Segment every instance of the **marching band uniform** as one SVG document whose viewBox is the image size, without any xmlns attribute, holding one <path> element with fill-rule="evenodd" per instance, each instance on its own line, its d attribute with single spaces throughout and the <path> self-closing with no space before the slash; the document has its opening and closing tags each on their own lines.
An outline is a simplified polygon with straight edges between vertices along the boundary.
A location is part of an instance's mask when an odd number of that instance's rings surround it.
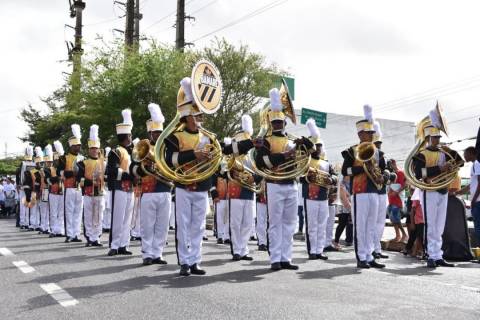
<svg viewBox="0 0 480 320">
<path fill-rule="evenodd" d="M 219 171 L 213 176 L 213 185 L 210 191 L 212 198 L 216 201 L 214 202 L 215 210 L 215 219 L 217 238 L 217 244 L 230 244 L 230 230 L 229 225 L 230 225 L 228 194 L 228 181 L 226 163 L 222 161 Z M 231 138 L 225 136 L 224 141 L 224 146 L 231 145 Z"/>
<path fill-rule="evenodd" d="M 50 233 L 51 224 L 50 221 L 49 198 L 49 187 L 47 179 L 46 169 L 52 165 L 53 161 L 53 152 L 52 147 L 49 143 L 44 149 L 44 157 L 42 163 L 42 167 L 39 171 L 41 178 L 41 182 L 40 186 L 41 190 L 41 196 L 39 204 L 40 218 L 40 232 L 44 234 Z"/>
<path fill-rule="evenodd" d="M 42 178 L 39 171 L 40 169 L 41 163 L 43 160 L 43 153 L 41 147 L 36 146 L 34 152 L 35 150 L 35 154 L 34 161 L 36 166 L 32 168 L 25 172 L 25 198 L 28 209 L 28 231 L 40 231 L 40 212 L 39 205 L 41 194 L 41 183 Z"/>
<path fill-rule="evenodd" d="M 107 189 L 109 188 L 104 188 L 105 196 L 104 194 L 105 202 L 104 200 L 105 205 L 105 209 L 103 214 L 102 225 L 102 231 L 104 232 L 108 232 L 110 231 L 111 221 L 111 191 Z M 106 169 L 106 165 L 109 153 L 110 153 L 111 149 L 110 147 L 106 147 L 105 150 L 105 167 Z M 105 181 L 107 178 L 105 174 L 105 176 Z"/>
<path fill-rule="evenodd" d="M 268 243 L 271 265 L 271 270 L 276 271 L 282 269 L 291 269 L 295 270 L 299 267 L 291 264 L 293 241 L 293 236 L 297 223 L 297 214 L 298 188 L 294 179 L 289 179 L 278 181 L 266 179 L 266 190 L 267 198 L 269 231 L 268 229 Z M 263 147 L 258 148 L 255 161 L 258 169 L 267 168 L 274 170 L 279 165 L 287 161 L 285 153 L 294 148 L 296 146 L 291 145 L 286 134 L 283 129 L 281 130 L 273 131 L 271 135 L 265 137 Z M 277 88 L 270 90 L 270 109 L 268 116 L 270 122 L 279 121 L 285 122 L 286 117 L 283 111 L 283 107 L 280 101 L 280 94 Z"/>
<path fill-rule="evenodd" d="M 134 203 L 133 184 L 133 178 L 129 172 L 131 161 L 132 144 L 125 147 L 121 145 L 110 151 L 107 162 L 107 167 L 108 187 L 111 192 L 111 209 L 112 213 L 109 242 L 110 250 L 107 255 L 112 256 L 119 254 L 130 255 L 133 254 L 127 250 L 130 242 L 130 226 Z M 131 110 L 127 109 L 122 111 L 123 123 L 117 124 L 116 129 L 117 136 L 122 135 L 131 136 L 131 131 L 133 126 L 133 122 L 131 116 Z"/>
<path fill-rule="evenodd" d="M 378 268 L 382 268 L 386 266 L 376 262 L 372 254 L 374 247 L 374 232 L 372 231 L 376 224 L 378 212 L 378 191 L 373 181 L 370 180 L 365 172 L 362 161 L 357 159 L 357 149 L 355 145 L 342 152 L 342 156 L 344 160 L 342 167 L 342 176 L 351 176 L 351 188 L 353 196 L 353 213 L 355 250 L 358 268 L 367 268 L 371 267 Z M 365 120 L 361 120 L 356 123 L 357 131 L 360 134 L 374 134 L 372 110 L 370 106 L 366 105 L 364 109 Z M 383 156 L 383 152 L 375 148 L 375 154 L 372 160 L 375 166 L 378 166 L 382 172 L 385 170 L 385 161 Z"/>
<path fill-rule="evenodd" d="M 387 184 L 383 184 L 382 188 L 378 192 L 378 208 L 377 219 L 375 225 L 373 229 L 374 235 L 374 247 L 373 256 L 377 259 L 381 258 L 385 259 L 389 256 L 382 254 L 381 241 L 384 231 L 386 215 L 388 202 L 387 193 Z M 379 122 L 375 121 L 374 126 L 375 133 L 373 139 L 373 141 L 379 150 L 381 149 L 382 141 L 382 135 L 381 128 Z"/>
<path fill-rule="evenodd" d="M 104 186 L 104 160 L 97 155 L 93 155 L 96 151 L 100 149 L 100 142 L 98 134 L 99 125 L 92 125 L 90 128 L 89 140 L 88 141 L 89 155 L 87 159 L 78 162 L 78 169 L 77 180 L 82 189 L 82 193 L 84 197 L 83 214 L 84 234 L 87 241 L 86 246 L 103 246 L 99 241 L 102 232 L 102 217 L 104 210 L 104 198 L 103 194 Z"/>
<path fill-rule="evenodd" d="M 64 202 L 63 189 L 60 177 L 57 170 L 59 159 L 59 157 L 64 155 L 64 150 L 62 144 L 58 140 L 54 142 L 55 151 L 53 154 L 53 165 L 44 169 L 45 173 L 45 178 L 48 185 L 49 191 L 48 201 L 50 218 L 50 237 L 60 236 L 64 236 L 65 232 L 64 227 Z"/>
<path fill-rule="evenodd" d="M 328 186 L 321 186 L 310 181 L 308 172 L 306 176 L 301 178 L 302 186 L 302 194 L 304 201 L 304 210 L 306 225 L 306 238 L 307 252 L 310 260 L 314 260 L 318 259 L 327 260 L 328 258 L 323 252 L 326 245 L 327 222 L 329 217 L 328 194 Z M 326 160 L 321 159 L 321 150 L 323 143 L 320 138 L 320 133 L 313 119 L 309 119 L 306 124 L 310 132 L 310 139 L 316 146 L 317 152 L 312 154 L 312 158 L 310 164 L 310 169 L 321 171 L 328 174 L 330 179 L 332 180 L 330 184 L 334 184 L 336 176 L 334 174 L 333 169 Z"/>
<path fill-rule="evenodd" d="M 249 256 L 248 241 L 251 236 L 255 207 L 254 192 L 244 187 L 236 181 L 234 177 L 235 171 L 233 168 L 231 178 L 228 182 L 228 196 L 229 226 L 231 238 L 231 252 L 234 261 L 245 260 L 250 261 L 254 259 Z M 253 130 L 252 119 L 247 115 L 242 115 L 242 131 L 235 136 L 234 140 L 237 144 L 243 141 L 250 141 Z M 245 157 L 237 157 L 237 161 L 241 161 L 244 167 L 251 167 L 251 165 Z M 255 183 L 260 182 L 261 177 L 253 175 L 253 179 Z"/>
<path fill-rule="evenodd" d="M 453 267 L 454 265 L 446 262 L 443 258 L 442 243 L 442 235 L 445 227 L 448 198 L 448 189 L 432 190 L 425 190 L 421 189 L 420 200 L 424 215 L 425 227 L 425 237 L 424 244 L 428 257 L 427 266 L 433 268 L 440 266 Z M 440 130 L 440 121 L 435 111 L 430 111 L 430 118 L 432 125 L 426 127 L 424 132 L 425 136 L 430 141 L 429 146 L 413 157 L 413 162 L 416 178 L 425 182 L 434 177 L 442 173 L 442 169 L 447 163 L 447 152 L 453 160 L 454 159 L 457 164 L 463 161 L 458 153 L 450 149 L 441 149 L 436 145 L 431 145 L 432 138 L 437 137 L 441 137 Z"/>
<path fill-rule="evenodd" d="M 171 205 L 171 185 L 165 183 L 160 181 L 150 173 L 145 170 L 150 170 L 137 162 L 133 162 L 131 171 L 134 175 L 141 180 L 140 216 L 142 253 L 143 265 L 158 264 L 164 264 L 168 263 L 163 259 L 163 251 L 167 240 Z M 160 134 L 163 130 L 163 124 L 165 120 L 159 105 L 151 103 L 148 108 L 151 115 L 151 119 L 147 121 L 147 129 L 150 139 L 150 148 L 154 148 L 156 141 L 153 137 L 152 133 Z"/>
<path fill-rule="evenodd" d="M 335 222 L 336 212 L 336 206 L 333 204 L 335 200 L 335 195 L 337 191 L 335 182 L 332 187 L 328 189 L 328 217 L 326 227 L 326 235 L 324 247 L 324 252 L 333 251 L 338 251 L 339 249 L 335 246 L 334 246 L 332 241 L 333 239 L 333 230 Z M 335 174 L 335 181 L 338 181 L 335 172 L 333 168 L 326 158 L 326 153 L 323 149 L 321 154 L 320 159 L 328 162 L 332 174 Z"/>
<path fill-rule="evenodd" d="M 35 163 L 33 161 L 33 150 L 32 146 L 27 146 L 25 149 L 25 154 L 24 159 L 21 164 L 19 168 L 17 169 L 16 180 L 19 190 L 19 197 L 20 201 L 19 208 L 20 221 L 19 221 L 21 229 L 28 229 L 29 223 L 28 224 L 29 210 L 25 204 L 26 195 L 24 190 L 30 187 L 25 182 L 26 173 L 31 169 L 29 168 L 35 167 Z"/>
<path fill-rule="evenodd" d="M 258 251 L 268 251 L 267 235 L 268 225 L 267 208 L 267 204 L 265 190 L 262 190 L 262 192 L 256 196 L 256 214 L 257 218 L 256 223 L 256 231 L 258 242 Z M 264 180 L 260 183 L 265 184 Z"/>
<path fill-rule="evenodd" d="M 134 176 L 133 181 L 133 186 L 134 202 L 132 215 L 131 219 L 130 230 L 130 241 L 137 241 L 141 240 L 141 207 L 142 183 L 141 178 L 133 174 L 132 170 L 133 158 L 130 167 L 130 171 L 132 176 Z M 140 140 L 139 138 L 135 138 L 132 142 L 134 150 L 136 145 Z"/>
<path fill-rule="evenodd" d="M 80 126 L 77 124 L 72 124 L 72 130 L 73 136 L 68 141 L 70 150 L 67 154 L 59 158 L 59 164 L 57 170 L 63 178 L 64 190 L 64 218 L 66 242 L 81 242 L 82 240 L 78 238 L 80 234 L 81 222 L 83 207 L 83 200 L 82 193 L 78 186 L 76 175 L 78 171 L 78 162 L 83 160 L 83 156 L 77 153 L 81 144 L 81 139 Z"/>
<path fill-rule="evenodd" d="M 205 274 L 205 271 L 199 267 L 201 260 L 201 250 L 203 235 L 204 237 L 206 215 L 209 205 L 208 196 L 208 192 L 211 188 L 212 182 L 212 177 L 201 182 L 185 185 L 179 183 L 175 183 L 175 207 L 176 225 L 175 229 L 176 241 L 176 248 L 179 266 L 181 266 L 180 275 L 185 276 L 191 273 L 201 275 Z M 166 162 L 170 168 L 176 168 L 196 159 L 195 150 L 202 150 L 205 145 L 211 143 L 210 139 L 204 135 L 199 131 L 191 131 L 186 128 L 180 131 L 176 131 L 166 138 Z M 181 87 L 178 93 L 177 100 L 177 108 L 182 118 L 202 114 L 193 100 L 190 78 L 184 78 L 181 82 Z M 244 145 L 253 146 L 253 142 L 249 141 L 246 143 L 232 143 L 232 146 L 224 147 L 223 153 L 229 153 L 234 152 L 239 154 L 246 153 L 243 149 Z"/>
</svg>

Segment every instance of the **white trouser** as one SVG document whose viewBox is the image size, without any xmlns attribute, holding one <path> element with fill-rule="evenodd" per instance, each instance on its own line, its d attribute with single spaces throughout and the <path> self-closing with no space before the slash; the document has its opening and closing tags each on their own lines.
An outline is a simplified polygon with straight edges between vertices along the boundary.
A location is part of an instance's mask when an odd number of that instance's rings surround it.
<svg viewBox="0 0 480 320">
<path fill-rule="evenodd" d="M 387 203 L 388 201 L 387 194 L 378 194 L 378 211 L 376 223 L 376 226 L 374 230 L 374 251 L 377 253 L 381 253 L 381 241 L 383 234 L 385 225 L 386 217 Z"/>
<path fill-rule="evenodd" d="M 40 201 L 38 205 L 39 205 L 40 223 L 40 227 L 41 231 L 49 231 L 50 226 L 49 219 L 49 211 L 48 202 L 46 202 Z"/>
<path fill-rule="evenodd" d="M 371 230 L 375 229 L 378 212 L 378 193 L 360 193 L 352 196 L 353 210 L 354 237 L 356 257 L 358 261 L 365 261 L 369 262 L 373 260 L 372 254 L 374 246 L 374 232 Z"/>
<path fill-rule="evenodd" d="M 256 235 L 256 207 L 255 202 L 256 204 L 255 196 L 253 202 L 252 220 L 251 227 L 250 237 L 255 237 Z"/>
<path fill-rule="evenodd" d="M 65 231 L 64 230 L 64 196 L 56 194 L 49 194 L 49 203 L 50 223 L 50 227 L 51 233 L 56 234 L 60 234 L 64 235 Z"/>
<path fill-rule="evenodd" d="M 38 202 L 35 205 L 30 208 L 27 208 L 28 213 L 28 222 L 29 228 L 33 228 L 34 229 L 39 228 L 40 224 L 40 214 Z"/>
<path fill-rule="evenodd" d="M 235 199 L 230 199 L 230 222 L 231 242 L 232 254 L 238 254 L 242 256 L 248 255 L 249 251 L 248 246 L 248 241 L 251 235 L 252 221 L 253 219 L 255 200 Z"/>
<path fill-rule="evenodd" d="M 217 238 L 225 240 L 230 238 L 229 227 L 228 223 L 229 219 L 228 214 L 228 200 L 219 200 L 215 205 L 216 214 L 217 234 Z"/>
<path fill-rule="evenodd" d="M 325 240 L 324 247 L 331 246 L 332 244 L 333 236 L 333 232 L 335 221 L 336 212 L 336 208 L 334 205 L 330 205 L 329 207 L 328 205 L 328 216 L 326 228 L 326 236 Z"/>
<path fill-rule="evenodd" d="M 329 218 L 329 211 L 328 200 L 312 200 L 306 199 L 306 206 L 304 206 L 304 210 L 306 225 L 306 238 L 307 252 L 310 254 L 319 254 L 323 253 L 324 248 L 327 243 L 326 240 L 327 226 L 327 222 Z"/>
<path fill-rule="evenodd" d="M 257 201 L 256 206 L 256 211 L 257 215 L 256 216 L 257 218 L 256 231 L 259 245 L 267 245 L 267 205 L 263 203 Z"/>
<path fill-rule="evenodd" d="M 89 241 L 93 242 L 98 241 L 102 233 L 102 226 L 103 214 L 105 205 L 105 201 L 104 196 L 94 196 L 96 197 L 88 196 L 84 196 L 84 221 L 85 234 Z"/>
<path fill-rule="evenodd" d="M 134 203 L 134 192 L 127 192 L 120 190 L 113 190 L 111 196 L 111 203 L 112 213 L 109 243 L 110 248 L 115 250 L 119 248 L 128 247 L 130 242 L 130 226 Z"/>
<path fill-rule="evenodd" d="M 143 193 L 141 199 L 141 212 L 140 217 L 142 244 L 142 259 L 149 258 L 155 259 L 158 258 L 162 258 L 163 251 L 167 238 L 168 233 L 171 204 L 171 192 L 157 192 L 155 193 Z"/>
<path fill-rule="evenodd" d="M 267 183 L 267 191 L 268 213 L 269 223 L 268 238 L 268 242 L 270 258 L 271 263 L 282 262 L 290 262 L 292 257 L 293 237 L 297 223 L 298 218 L 297 209 L 297 203 L 298 199 L 297 195 L 298 189 L 296 183 L 290 184 L 283 184 Z"/>
<path fill-rule="evenodd" d="M 19 205 L 20 223 L 21 226 L 27 226 L 29 225 L 28 220 L 28 208 L 23 204 L 23 200 L 25 196 L 25 192 L 22 190 L 20 190 L 19 193 L 19 198 L 20 200 Z"/>
<path fill-rule="evenodd" d="M 425 240 L 427 252 L 429 259 L 438 260 L 443 259 L 442 242 L 442 237 L 445 225 L 446 219 L 448 199 L 448 194 L 441 194 L 435 191 L 421 191 L 420 197 L 422 208 L 424 213 L 425 229 L 425 234 L 426 238 Z"/>
<path fill-rule="evenodd" d="M 105 202 L 105 208 L 102 221 L 102 228 L 105 229 L 110 229 L 111 225 L 111 191 L 109 190 L 108 189 L 105 193 L 105 199 L 104 204 Z"/>
<path fill-rule="evenodd" d="M 64 199 L 66 230 L 66 235 L 71 238 L 77 237 L 80 235 L 82 214 L 83 208 L 83 198 L 81 190 L 74 188 L 66 188 L 65 191 Z"/>
<path fill-rule="evenodd" d="M 170 210 L 169 215 L 170 213 L 169 222 L 169 227 L 175 227 L 175 202 L 173 201 L 171 201 Z"/>
<path fill-rule="evenodd" d="M 140 197 L 135 197 L 134 200 L 134 205 L 132 218 L 130 235 L 133 237 L 140 237 L 142 236 L 141 231 L 141 210 Z"/>
<path fill-rule="evenodd" d="M 199 264 L 201 261 L 201 251 L 202 241 L 205 229 L 206 214 L 208 210 L 208 191 L 203 191 L 195 192 L 186 190 L 182 188 L 176 188 L 175 191 L 176 212 L 175 210 L 176 220 L 176 245 L 178 261 L 179 265 L 189 264 L 187 265 Z"/>
</svg>

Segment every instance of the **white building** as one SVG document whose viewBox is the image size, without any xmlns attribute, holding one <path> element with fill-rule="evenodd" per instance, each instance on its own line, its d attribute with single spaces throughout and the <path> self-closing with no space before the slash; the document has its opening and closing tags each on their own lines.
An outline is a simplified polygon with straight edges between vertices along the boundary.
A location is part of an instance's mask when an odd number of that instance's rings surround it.
<svg viewBox="0 0 480 320">
<path fill-rule="evenodd" d="M 355 123 L 363 118 L 359 116 L 344 115 L 333 113 L 327 113 L 327 123 L 325 129 L 320 129 L 321 135 L 327 155 L 328 160 L 335 165 L 341 166 L 343 159 L 340 152 L 349 147 L 358 143 L 358 138 Z M 403 167 L 403 162 L 415 143 L 415 123 L 413 122 L 384 119 L 376 119 L 380 123 L 383 135 L 383 141 L 382 148 L 387 158 L 395 159 L 400 166 Z M 301 111 L 296 109 L 297 125 L 288 122 L 287 128 L 287 132 L 299 136 L 309 136 L 308 130 L 304 124 L 300 124 Z"/>
</svg>

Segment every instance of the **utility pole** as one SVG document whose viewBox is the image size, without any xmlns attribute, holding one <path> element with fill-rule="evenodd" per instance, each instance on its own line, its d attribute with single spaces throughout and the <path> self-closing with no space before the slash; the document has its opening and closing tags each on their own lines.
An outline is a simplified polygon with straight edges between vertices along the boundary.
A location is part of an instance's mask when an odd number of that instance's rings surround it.
<svg viewBox="0 0 480 320">
<path fill-rule="evenodd" d="M 177 0 L 177 7 L 176 28 L 176 49 L 179 50 L 183 52 L 185 45 L 184 31 L 185 13 L 185 0 Z"/>
<path fill-rule="evenodd" d="M 125 39 L 125 44 L 127 48 L 131 48 L 133 46 L 134 40 L 134 35 L 135 29 L 134 31 L 135 17 L 135 0 L 127 0 L 126 5 L 126 18 Z"/>
<path fill-rule="evenodd" d="M 73 70 L 71 78 L 72 91 L 75 96 L 80 97 L 81 83 L 81 58 L 83 53 L 82 44 L 82 13 L 86 6 L 85 2 L 81 0 L 73 0 L 73 5 L 71 0 L 69 0 L 70 6 L 70 18 L 76 18 L 75 31 L 75 39 L 73 47 L 69 51 L 69 56 L 73 63 Z"/>
<path fill-rule="evenodd" d="M 134 22 L 134 35 L 133 40 L 135 47 L 138 53 L 139 48 L 140 38 L 140 21 L 143 17 L 143 16 L 140 12 L 140 0 L 135 0 L 135 5 Z"/>
<path fill-rule="evenodd" d="M 186 43 L 185 40 L 185 21 L 186 19 L 191 20 L 189 19 L 195 20 L 195 18 L 191 16 L 187 16 L 185 13 L 185 0 L 177 0 L 177 6 L 176 29 L 176 49 L 182 51 L 183 53 L 185 45 L 193 45 L 193 43 Z"/>
</svg>

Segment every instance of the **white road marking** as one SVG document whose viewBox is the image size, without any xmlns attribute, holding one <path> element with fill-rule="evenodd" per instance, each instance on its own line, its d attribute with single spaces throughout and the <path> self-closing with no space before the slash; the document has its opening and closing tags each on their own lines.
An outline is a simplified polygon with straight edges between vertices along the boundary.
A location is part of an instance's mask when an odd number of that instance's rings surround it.
<svg viewBox="0 0 480 320">
<path fill-rule="evenodd" d="M 58 303 L 64 307 L 68 307 L 76 305 L 79 303 L 78 300 L 75 299 L 69 294 L 55 283 L 49 283 L 47 284 L 41 284 L 40 287 L 54 298 Z"/>
<path fill-rule="evenodd" d="M 34 272 L 35 270 L 34 268 L 30 266 L 27 262 L 23 261 L 13 261 L 12 263 L 21 270 L 25 274 Z"/>
<path fill-rule="evenodd" d="M 14 256 L 14 253 L 7 248 L 0 248 L 0 254 L 4 256 Z"/>
</svg>

